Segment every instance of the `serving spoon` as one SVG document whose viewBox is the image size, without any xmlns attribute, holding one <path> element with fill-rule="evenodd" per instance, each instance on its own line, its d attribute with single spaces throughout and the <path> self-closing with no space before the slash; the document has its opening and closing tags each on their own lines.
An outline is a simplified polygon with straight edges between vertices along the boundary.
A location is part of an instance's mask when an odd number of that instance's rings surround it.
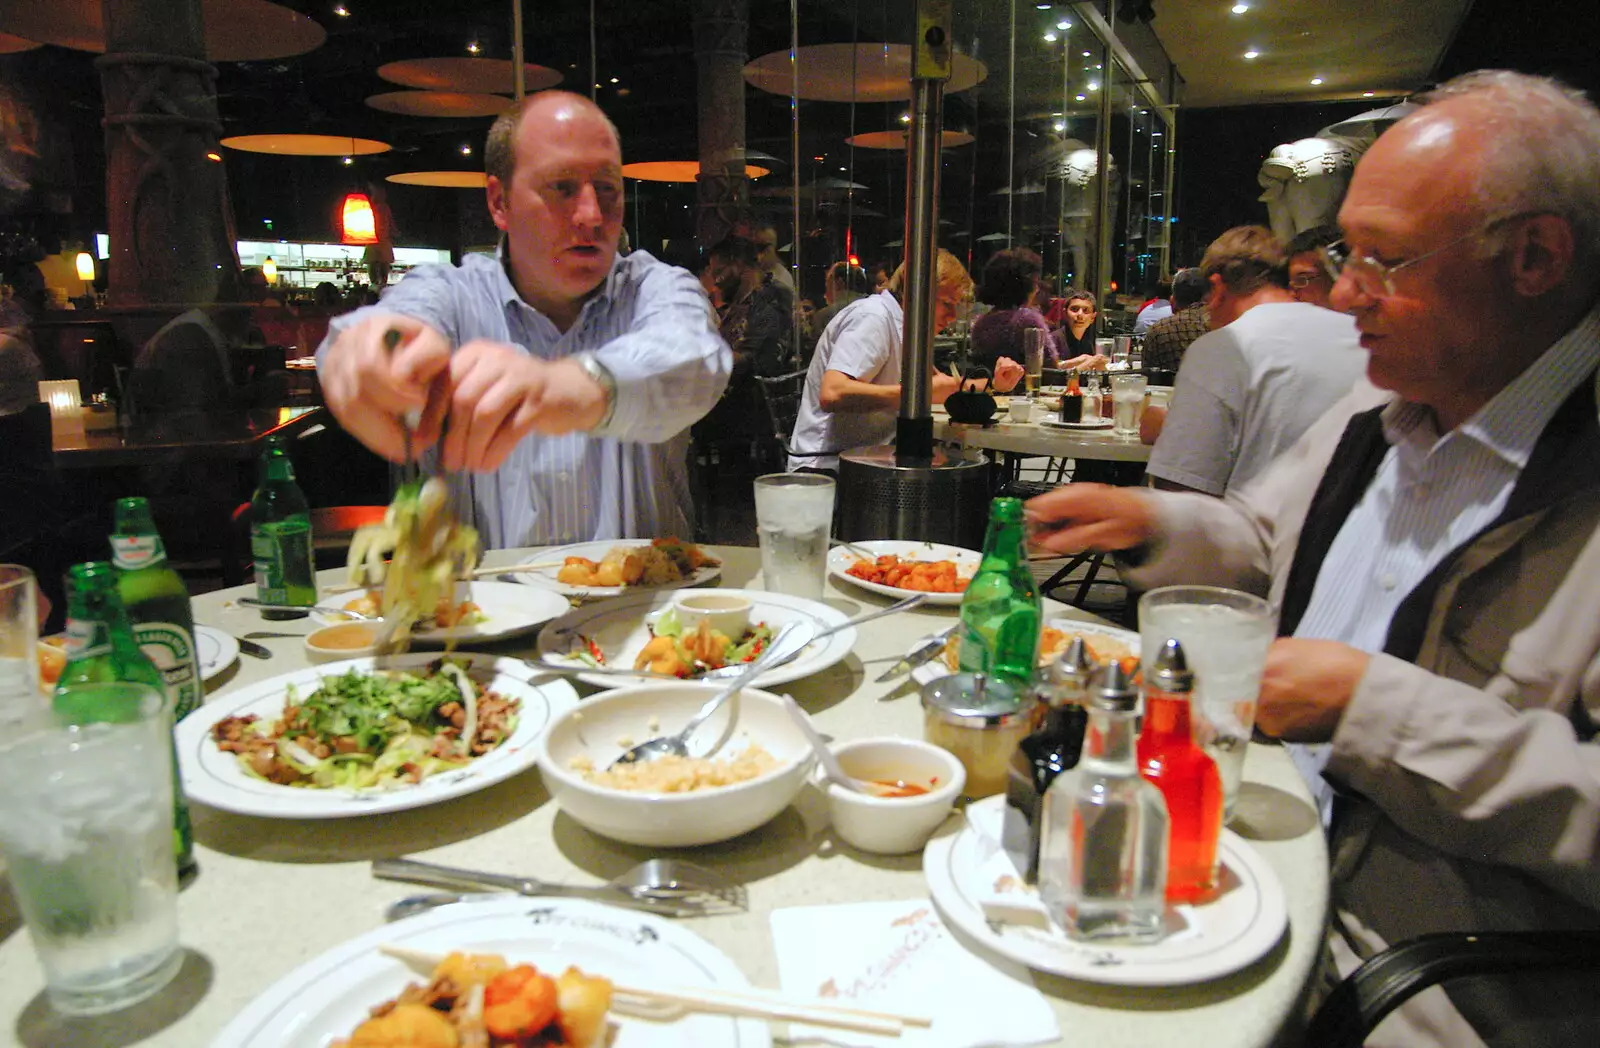
<svg viewBox="0 0 1600 1048">
<path fill-rule="evenodd" d="M 828 779 L 846 789 L 865 794 L 875 793 L 869 784 L 848 774 L 843 768 L 826 740 L 811 722 L 810 718 L 791 695 L 784 693 L 781 697 L 790 716 L 810 742 Z"/>
<path fill-rule="evenodd" d="M 658 737 L 636 745 L 619 756 L 609 767 L 652 761 L 668 756 L 689 757 L 687 741 L 699 727 L 719 709 L 726 699 L 735 694 L 767 668 L 784 646 L 784 641 L 796 630 L 796 624 L 792 622 L 784 625 L 766 648 L 751 662 L 742 664 L 741 671 L 727 687 L 718 692 L 699 709 L 683 728 L 676 734 Z"/>
</svg>

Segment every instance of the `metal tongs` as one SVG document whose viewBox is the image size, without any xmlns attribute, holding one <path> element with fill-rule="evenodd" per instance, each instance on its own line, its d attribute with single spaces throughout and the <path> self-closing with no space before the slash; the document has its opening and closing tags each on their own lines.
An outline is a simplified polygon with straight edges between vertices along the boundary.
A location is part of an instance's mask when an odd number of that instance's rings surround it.
<svg viewBox="0 0 1600 1048">
<path fill-rule="evenodd" d="M 417 480 L 420 469 L 414 454 L 413 433 L 420 425 L 422 413 L 420 409 L 413 408 L 406 411 L 401 417 L 404 446 L 404 461 L 401 468 L 401 483 L 407 484 Z M 391 357 L 403 338 L 402 332 L 395 328 L 389 328 L 384 332 L 383 339 L 385 349 Z"/>
</svg>

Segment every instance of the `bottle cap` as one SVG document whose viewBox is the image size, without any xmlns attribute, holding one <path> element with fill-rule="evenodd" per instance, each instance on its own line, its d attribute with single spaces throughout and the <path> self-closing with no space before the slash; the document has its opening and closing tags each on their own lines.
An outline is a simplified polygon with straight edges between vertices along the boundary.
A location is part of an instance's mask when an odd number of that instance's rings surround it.
<svg viewBox="0 0 1600 1048">
<path fill-rule="evenodd" d="M 1091 701 L 1096 708 L 1113 712 L 1132 712 L 1138 708 L 1139 694 L 1132 680 L 1119 661 L 1113 660 L 1096 672 L 1095 686 L 1091 690 Z"/>
<path fill-rule="evenodd" d="M 1077 636 L 1070 641 L 1067 647 L 1049 667 L 1050 688 L 1046 689 L 1047 700 L 1051 706 L 1086 703 L 1092 675 L 1096 667 L 1081 636 Z"/>
<path fill-rule="evenodd" d="M 1170 637 L 1163 645 L 1151 665 L 1148 683 L 1153 688 L 1167 692 L 1184 693 L 1192 691 L 1194 683 L 1194 673 L 1187 667 L 1187 659 L 1179 640 Z"/>
</svg>

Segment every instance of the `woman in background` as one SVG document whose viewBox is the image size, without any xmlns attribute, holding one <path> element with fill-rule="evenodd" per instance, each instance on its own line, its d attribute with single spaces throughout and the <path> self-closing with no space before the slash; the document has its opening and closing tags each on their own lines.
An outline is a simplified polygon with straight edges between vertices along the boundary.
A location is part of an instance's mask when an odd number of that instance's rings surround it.
<svg viewBox="0 0 1600 1048">
<path fill-rule="evenodd" d="M 1044 367 L 1057 367 L 1058 356 L 1048 323 L 1040 312 L 1029 304 L 1037 287 L 1042 268 L 1041 257 L 1025 247 L 999 251 L 986 263 L 977 296 L 978 300 L 991 306 L 991 310 L 975 320 L 971 328 L 970 362 L 993 370 L 1001 357 L 1023 360 L 1024 331 L 1039 330 L 1043 341 Z"/>
</svg>

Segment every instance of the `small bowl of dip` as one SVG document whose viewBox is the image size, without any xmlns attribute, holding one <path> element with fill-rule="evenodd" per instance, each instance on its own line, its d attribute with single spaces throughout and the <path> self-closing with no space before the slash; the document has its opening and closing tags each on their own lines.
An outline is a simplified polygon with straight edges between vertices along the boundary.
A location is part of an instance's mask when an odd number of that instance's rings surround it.
<svg viewBox="0 0 1600 1048">
<path fill-rule="evenodd" d="M 915 738 L 880 737 L 837 743 L 832 747 L 845 773 L 872 786 L 872 793 L 861 793 L 823 779 L 834 830 L 840 839 L 860 850 L 879 854 L 904 854 L 921 848 L 946 819 L 965 784 L 966 774 L 962 763 L 947 750 Z"/>
<path fill-rule="evenodd" d="M 379 654 L 386 630 L 384 622 L 342 622 L 324 626 L 308 634 L 304 640 L 304 651 L 312 663 L 325 663 Z"/>
</svg>

